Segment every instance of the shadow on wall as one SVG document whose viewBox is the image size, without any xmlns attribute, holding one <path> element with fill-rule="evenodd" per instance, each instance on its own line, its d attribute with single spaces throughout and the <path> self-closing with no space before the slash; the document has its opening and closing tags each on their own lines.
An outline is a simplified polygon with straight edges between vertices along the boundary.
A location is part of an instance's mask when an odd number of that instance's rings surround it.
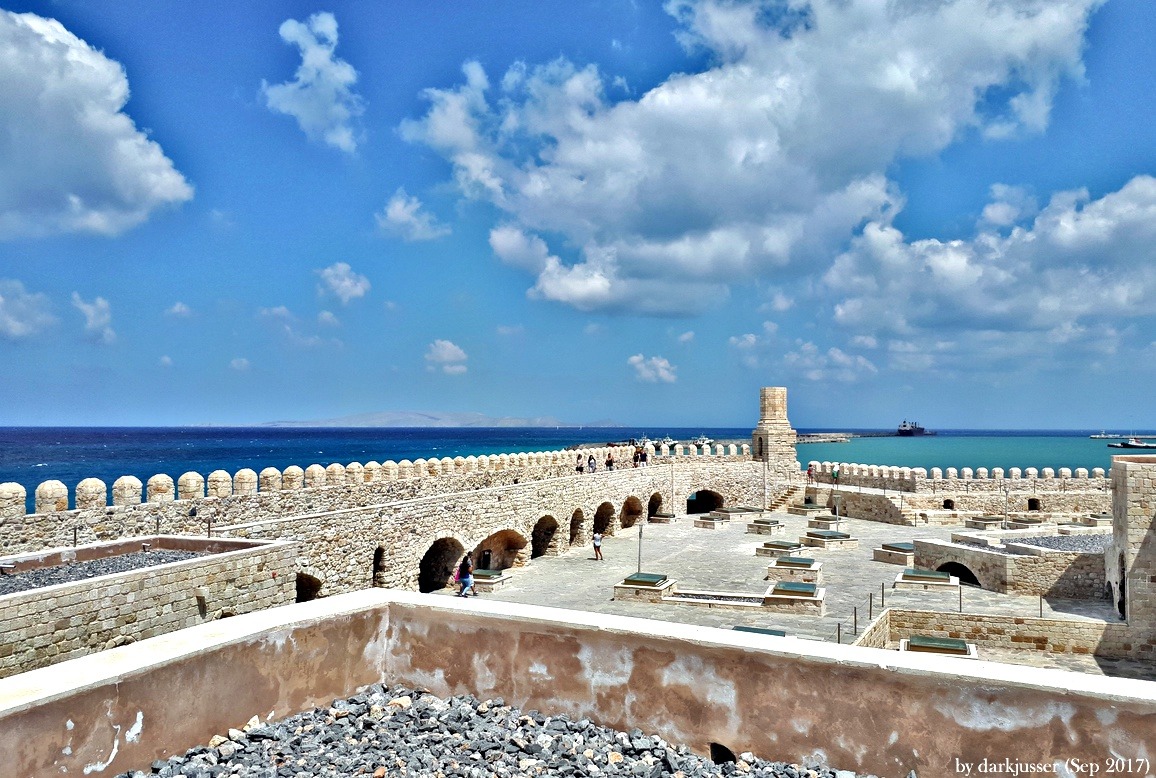
<svg viewBox="0 0 1156 778">
<path fill-rule="evenodd" d="M 643 509 L 641 501 L 636 496 L 630 496 L 624 501 L 620 516 L 620 526 L 624 529 L 633 527 L 643 515 Z"/>
<path fill-rule="evenodd" d="M 570 523 L 569 544 L 572 545 L 583 543 L 583 537 L 582 537 L 584 521 L 584 515 L 580 508 L 573 512 Z"/>
<path fill-rule="evenodd" d="M 946 572 L 950 575 L 958 577 L 961 584 L 979 588 L 983 588 L 979 580 L 972 570 L 963 564 L 956 562 L 948 562 L 941 565 L 936 569 L 940 572 Z"/>
<path fill-rule="evenodd" d="M 660 493 L 654 492 L 649 499 L 647 507 L 647 515 L 648 519 L 656 515 L 662 511 L 662 498 Z"/>
<path fill-rule="evenodd" d="M 298 603 L 310 601 L 319 597 L 322 586 L 322 581 L 315 577 L 299 571 L 296 576 L 296 596 L 295 601 Z"/>
<path fill-rule="evenodd" d="M 686 502 L 688 515 L 708 513 L 724 507 L 724 499 L 719 493 L 709 490 L 699 490 L 688 497 Z"/>
<path fill-rule="evenodd" d="M 613 505 L 607 501 L 598 506 L 593 519 L 593 532 L 598 533 L 607 534 L 615 514 Z"/>
<path fill-rule="evenodd" d="M 423 556 L 419 564 L 418 588 L 420 592 L 426 593 L 440 590 L 452 585 L 454 571 L 464 554 L 464 547 L 457 539 L 449 537 L 436 540 Z"/>
<path fill-rule="evenodd" d="M 558 531 L 558 523 L 553 516 L 547 515 L 540 518 L 533 528 L 531 536 L 531 559 L 543 556 L 551 549 Z"/>
</svg>

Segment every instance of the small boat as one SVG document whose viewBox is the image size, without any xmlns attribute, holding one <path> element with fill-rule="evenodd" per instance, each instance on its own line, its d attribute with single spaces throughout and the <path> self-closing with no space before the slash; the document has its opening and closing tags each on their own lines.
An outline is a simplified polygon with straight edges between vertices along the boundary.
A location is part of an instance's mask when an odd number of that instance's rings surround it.
<svg viewBox="0 0 1156 778">
<path fill-rule="evenodd" d="M 659 445 L 673 446 L 677 442 L 669 436 L 666 436 L 659 441 Z"/>
<path fill-rule="evenodd" d="M 1089 435 L 1090 439 L 1103 439 L 1110 440 L 1123 439 L 1127 437 L 1123 435 L 1108 433 L 1102 430 L 1101 433 Z"/>
<path fill-rule="evenodd" d="M 711 445 L 715 442 L 710 438 L 704 435 L 700 435 L 692 441 L 693 444 L 699 446 L 707 445 Z"/>
<path fill-rule="evenodd" d="M 652 443 L 648 436 L 644 435 L 636 441 L 636 446 L 644 448 Z"/>
<path fill-rule="evenodd" d="M 1144 441 L 1138 438 L 1133 437 L 1121 442 L 1108 444 L 1108 447 L 1126 449 L 1156 449 L 1156 443 Z"/>
</svg>

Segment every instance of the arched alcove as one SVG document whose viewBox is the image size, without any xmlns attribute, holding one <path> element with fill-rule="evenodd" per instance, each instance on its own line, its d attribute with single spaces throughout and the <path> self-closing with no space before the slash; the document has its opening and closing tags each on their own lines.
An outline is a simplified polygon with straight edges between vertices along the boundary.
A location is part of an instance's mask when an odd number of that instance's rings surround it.
<svg viewBox="0 0 1156 778">
<path fill-rule="evenodd" d="M 724 745 L 714 742 L 710 742 L 710 759 L 714 764 L 732 763 L 736 763 L 737 759 L 733 751 Z"/>
<path fill-rule="evenodd" d="M 620 526 L 625 529 L 634 526 L 640 518 L 644 516 L 642 502 L 636 496 L 629 496 L 624 502 L 619 516 L 620 520 Z"/>
<path fill-rule="evenodd" d="M 656 515 L 662 511 L 662 506 L 663 502 L 661 494 L 655 491 L 648 500 L 647 511 L 647 515 L 648 519 Z"/>
<path fill-rule="evenodd" d="M 960 563 L 954 562 L 947 562 L 936 569 L 941 572 L 946 572 L 950 575 L 958 577 L 961 584 L 970 586 L 981 587 L 979 580 L 970 568 Z"/>
<path fill-rule="evenodd" d="M 446 537 L 434 541 L 423 556 L 419 564 L 418 588 L 420 592 L 427 593 L 445 588 L 451 584 L 454 571 L 465 551 L 461 543 L 456 538 Z"/>
<path fill-rule="evenodd" d="M 700 490 L 691 494 L 687 499 L 687 515 L 708 513 L 723 507 L 724 503 L 723 497 L 719 493 L 709 490 Z"/>
<path fill-rule="evenodd" d="M 614 517 L 614 508 L 612 504 L 608 502 L 604 502 L 598 506 L 593 519 L 593 529 L 594 533 L 599 533 L 606 534 Z"/>
<path fill-rule="evenodd" d="M 953 499 L 944 499 L 942 507 L 947 510 L 955 510 L 955 503 Z"/>
<path fill-rule="evenodd" d="M 576 509 L 573 513 L 570 521 L 569 544 L 574 545 L 582 542 L 582 538 L 584 521 L 584 515 L 581 509 Z"/>
<path fill-rule="evenodd" d="M 299 571 L 296 575 L 296 596 L 295 601 L 299 603 L 310 601 L 319 597 L 321 588 L 323 584 L 321 580 L 311 575 Z"/>
<path fill-rule="evenodd" d="M 385 562 L 386 556 L 385 548 L 378 546 L 374 553 L 372 571 L 372 586 L 379 587 L 387 586 L 385 579 L 386 566 Z"/>
<path fill-rule="evenodd" d="M 540 518 L 533 528 L 531 535 L 531 558 L 538 558 L 552 551 L 557 554 L 556 539 L 559 524 L 553 516 L 547 515 Z"/>
<path fill-rule="evenodd" d="M 487 551 L 489 555 L 485 569 L 501 570 L 525 563 L 526 559 L 524 550 L 529 544 L 525 537 L 515 530 L 507 529 L 492 534 L 476 546 L 473 552 L 475 563 L 479 569 L 483 569 L 482 562 L 487 559 Z"/>
<path fill-rule="evenodd" d="M 1041 511 L 1041 503 L 1040 498 L 1032 497 L 1028 499 L 1028 511 L 1032 512 L 1036 512 Z"/>
</svg>

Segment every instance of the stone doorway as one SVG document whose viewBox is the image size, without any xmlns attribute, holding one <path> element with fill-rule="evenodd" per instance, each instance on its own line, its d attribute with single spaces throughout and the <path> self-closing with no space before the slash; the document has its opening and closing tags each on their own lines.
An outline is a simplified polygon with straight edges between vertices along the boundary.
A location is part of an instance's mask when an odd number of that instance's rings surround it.
<svg viewBox="0 0 1156 778">
<path fill-rule="evenodd" d="M 687 499 L 687 514 L 701 514 L 710 512 L 724 507 L 724 501 L 722 495 L 716 492 L 709 490 L 700 490 L 691 494 Z"/>
<path fill-rule="evenodd" d="M 446 537 L 437 540 L 431 545 L 422 558 L 419 566 L 418 587 L 420 592 L 427 593 L 437 591 L 451 586 L 454 572 L 466 550 L 456 538 Z"/>
<path fill-rule="evenodd" d="M 540 518 L 533 528 L 531 536 L 531 560 L 549 554 L 558 554 L 557 541 L 558 523 L 553 516 L 547 515 Z"/>
</svg>

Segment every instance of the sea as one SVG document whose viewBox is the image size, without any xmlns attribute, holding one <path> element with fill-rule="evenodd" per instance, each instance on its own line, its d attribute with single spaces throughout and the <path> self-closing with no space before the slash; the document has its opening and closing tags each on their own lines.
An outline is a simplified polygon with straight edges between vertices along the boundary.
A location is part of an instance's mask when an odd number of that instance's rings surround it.
<svg viewBox="0 0 1156 778">
<path fill-rule="evenodd" d="M 583 445 L 602 445 L 646 436 L 655 441 L 667 436 L 685 442 L 704 434 L 717 441 L 749 441 L 751 428 L 606 427 L 458 428 L 307 428 L 261 427 L 102 428 L 0 427 L 0 483 L 15 482 L 25 487 L 31 511 L 36 485 L 47 480 L 60 480 L 72 490 L 84 478 L 97 477 L 110 486 L 119 476 L 132 475 L 144 482 L 159 472 L 176 478 L 190 470 L 206 475 L 218 469 L 234 473 L 241 468 L 260 469 L 321 464 L 378 461 L 554 450 Z M 797 446 L 798 457 L 804 468 L 811 460 L 914 467 L 997 467 L 1110 468 L 1112 453 L 1130 453 L 1106 446 L 1109 441 L 1088 438 L 1098 430 L 943 430 L 934 435 L 905 438 L 879 436 L 880 430 L 848 430 L 798 429 L 801 434 L 837 431 L 863 434 L 844 443 L 808 443 Z"/>
</svg>

